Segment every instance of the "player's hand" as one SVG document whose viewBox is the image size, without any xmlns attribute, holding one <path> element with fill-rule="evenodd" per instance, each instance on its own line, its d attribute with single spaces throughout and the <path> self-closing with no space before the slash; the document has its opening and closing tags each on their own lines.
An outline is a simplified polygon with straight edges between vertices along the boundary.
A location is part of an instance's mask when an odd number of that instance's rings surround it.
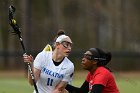
<svg viewBox="0 0 140 93">
<path fill-rule="evenodd" d="M 56 89 L 51 93 L 70 93 L 65 89 L 64 89 L 61 91 L 60 91 Z"/>
<path fill-rule="evenodd" d="M 65 88 L 61 93 L 69 93 Z"/>
<path fill-rule="evenodd" d="M 54 89 L 52 93 L 61 93 L 61 91 L 55 89 L 55 91 Z"/>
<path fill-rule="evenodd" d="M 32 55 L 30 55 L 24 54 L 23 57 L 23 59 L 25 63 L 29 63 L 32 64 L 34 60 Z"/>
</svg>

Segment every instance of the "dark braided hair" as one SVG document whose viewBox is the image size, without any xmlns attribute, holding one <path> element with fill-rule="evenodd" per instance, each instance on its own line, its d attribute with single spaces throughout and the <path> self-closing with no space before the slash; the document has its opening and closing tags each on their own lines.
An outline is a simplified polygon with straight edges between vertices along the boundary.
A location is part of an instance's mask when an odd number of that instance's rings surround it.
<svg viewBox="0 0 140 93">
<path fill-rule="evenodd" d="M 92 55 L 92 60 L 96 60 L 97 62 L 97 66 L 100 67 L 98 66 L 103 66 L 106 67 L 110 72 L 111 70 L 105 66 L 111 61 L 112 55 L 110 52 L 105 52 L 102 50 L 98 48 L 90 48 L 89 51 L 91 52 L 93 56 Z"/>
</svg>

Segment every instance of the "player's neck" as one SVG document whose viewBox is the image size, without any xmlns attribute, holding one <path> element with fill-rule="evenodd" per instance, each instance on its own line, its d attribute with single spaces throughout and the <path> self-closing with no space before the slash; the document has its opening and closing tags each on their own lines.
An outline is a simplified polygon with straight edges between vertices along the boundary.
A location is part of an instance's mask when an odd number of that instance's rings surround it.
<svg viewBox="0 0 140 93">
<path fill-rule="evenodd" d="M 56 62 L 61 62 L 64 58 L 61 54 L 54 52 L 52 55 L 52 59 Z"/>
<path fill-rule="evenodd" d="M 89 72 L 92 74 L 96 71 L 97 67 L 96 66 L 92 68 Z"/>
</svg>

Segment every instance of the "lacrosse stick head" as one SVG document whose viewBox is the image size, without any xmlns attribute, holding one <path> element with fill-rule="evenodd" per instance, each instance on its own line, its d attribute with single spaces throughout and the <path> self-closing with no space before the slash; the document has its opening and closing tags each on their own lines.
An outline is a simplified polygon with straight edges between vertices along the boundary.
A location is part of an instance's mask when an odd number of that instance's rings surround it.
<svg viewBox="0 0 140 93">
<path fill-rule="evenodd" d="M 17 9 L 13 6 L 10 6 L 9 9 L 9 23 L 11 27 L 12 27 L 14 31 L 11 32 L 15 35 L 17 34 L 20 35 L 21 33 L 19 26 L 17 24 L 15 19 L 14 18 L 14 14 L 16 10 Z"/>
<path fill-rule="evenodd" d="M 13 18 L 14 13 L 16 10 L 17 9 L 13 6 L 9 6 L 9 20 L 12 20 Z"/>
</svg>

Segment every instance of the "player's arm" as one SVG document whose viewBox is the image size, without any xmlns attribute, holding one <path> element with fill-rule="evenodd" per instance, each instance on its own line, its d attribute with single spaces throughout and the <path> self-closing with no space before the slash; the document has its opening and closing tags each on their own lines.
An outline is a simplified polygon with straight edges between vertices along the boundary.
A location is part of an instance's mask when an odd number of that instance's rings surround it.
<svg viewBox="0 0 140 93">
<path fill-rule="evenodd" d="M 63 92 L 67 84 L 67 82 L 63 81 L 61 81 L 55 88 L 53 92 L 51 93 L 62 93 L 62 90 Z"/>
<path fill-rule="evenodd" d="M 23 57 L 25 63 L 30 63 L 33 68 L 32 69 L 35 79 L 35 81 L 37 81 L 40 75 L 40 70 L 33 67 L 33 63 L 34 59 L 33 59 L 32 55 L 28 55 L 24 54 Z M 29 71 L 28 69 L 28 80 L 31 85 L 33 85 L 33 83 L 30 72 Z"/>
<path fill-rule="evenodd" d="M 100 84 L 96 84 L 92 86 L 92 89 L 90 93 L 102 93 L 102 90 L 104 86 Z"/>
<path fill-rule="evenodd" d="M 88 93 L 89 89 L 89 84 L 86 80 L 81 87 L 82 88 L 75 87 L 71 85 L 68 84 L 66 87 L 67 90 L 71 93 Z M 101 93 L 103 88 L 103 85 L 99 84 L 96 84 L 92 86 L 92 89 L 90 93 Z"/>
<path fill-rule="evenodd" d="M 35 76 L 35 82 L 39 79 L 40 75 L 40 70 L 35 68 L 33 68 L 34 78 Z M 32 80 L 31 75 L 28 70 L 28 80 L 31 86 L 32 84 L 33 86 L 33 81 Z"/>
<path fill-rule="evenodd" d="M 66 86 L 66 90 L 67 90 L 71 93 L 88 93 L 89 91 L 89 84 L 86 80 L 80 88 L 73 86 L 69 84 Z"/>
</svg>

